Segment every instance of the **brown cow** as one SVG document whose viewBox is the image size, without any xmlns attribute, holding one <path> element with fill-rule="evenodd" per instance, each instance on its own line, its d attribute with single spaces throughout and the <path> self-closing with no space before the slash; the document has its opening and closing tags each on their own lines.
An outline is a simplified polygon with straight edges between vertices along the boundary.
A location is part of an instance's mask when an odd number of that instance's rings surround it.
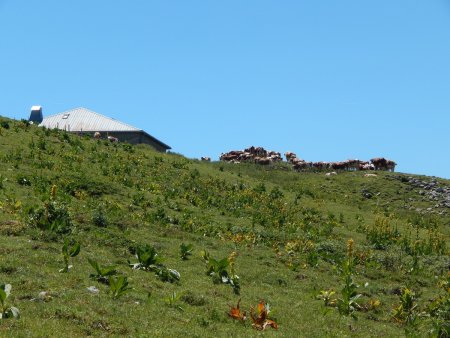
<svg viewBox="0 0 450 338">
<path fill-rule="evenodd" d="M 374 158 L 369 161 L 374 165 L 376 171 L 377 170 L 387 170 L 387 160 L 384 158 Z"/>
<path fill-rule="evenodd" d="M 347 168 L 347 163 L 345 162 L 332 162 L 331 165 L 330 165 L 332 169 L 337 170 L 346 170 Z"/>
<path fill-rule="evenodd" d="M 395 162 L 391 160 L 387 160 L 386 163 L 386 169 L 389 171 L 394 172 L 395 170 L 396 163 Z"/>
<path fill-rule="evenodd" d="M 271 159 L 267 157 L 255 157 L 255 163 L 262 165 L 267 165 L 272 163 Z"/>
<path fill-rule="evenodd" d="M 312 163 L 311 162 L 307 162 L 303 160 L 300 160 L 293 163 L 293 166 L 294 170 L 298 171 L 307 169 L 312 167 Z"/>
<path fill-rule="evenodd" d="M 294 153 L 289 151 L 285 153 L 285 157 L 287 162 L 291 162 L 292 164 L 292 160 L 295 158 L 297 158 L 297 155 Z"/>
</svg>

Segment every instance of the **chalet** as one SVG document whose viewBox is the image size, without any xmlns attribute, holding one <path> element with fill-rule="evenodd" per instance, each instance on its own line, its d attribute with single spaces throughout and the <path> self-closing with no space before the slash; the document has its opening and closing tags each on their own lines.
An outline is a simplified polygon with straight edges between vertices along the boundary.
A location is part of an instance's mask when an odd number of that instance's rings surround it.
<svg viewBox="0 0 450 338">
<path fill-rule="evenodd" d="M 51 129 L 57 128 L 68 132 L 80 134 L 89 134 L 93 135 L 97 132 L 100 133 L 102 138 L 109 136 L 115 137 L 121 142 L 127 142 L 131 144 L 148 144 L 158 151 L 165 152 L 171 148 L 171 147 L 152 136 L 143 130 L 139 129 L 127 124 L 100 114 L 82 107 L 45 117 L 42 114 L 42 107 L 38 106 L 33 106 L 31 112 L 29 120 L 36 124 Z"/>
</svg>

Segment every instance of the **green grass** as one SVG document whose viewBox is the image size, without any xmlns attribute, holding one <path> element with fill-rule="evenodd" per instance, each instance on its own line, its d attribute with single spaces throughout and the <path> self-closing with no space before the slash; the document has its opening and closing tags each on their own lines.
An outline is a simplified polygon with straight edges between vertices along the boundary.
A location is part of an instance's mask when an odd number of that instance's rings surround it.
<svg viewBox="0 0 450 338">
<path fill-rule="evenodd" d="M 364 177 L 363 172 L 343 172 L 327 178 L 322 172 L 293 172 L 286 163 L 266 167 L 249 164 L 205 163 L 174 154 L 160 154 L 148 147 L 109 143 L 27 125 L 23 122 L 1 119 L 9 123 L 10 129 L 0 128 L 0 284 L 7 283 L 13 285 L 9 303 L 20 310 L 22 318 L 0 320 L 0 336 L 27 337 L 58 336 L 211 336 L 236 337 L 259 336 L 263 334 L 253 329 L 249 320 L 242 323 L 231 319 L 226 312 L 241 298 L 241 308 L 247 312 L 263 298 L 270 305 L 272 318 L 280 325 L 278 331 L 268 328 L 263 335 L 292 337 L 355 336 L 377 336 L 396 337 L 404 335 L 433 336 L 433 321 L 448 320 L 448 312 L 430 315 L 429 304 L 440 297 L 450 297 L 438 284 L 448 276 L 449 210 L 439 208 L 401 178 L 409 175 L 377 171 L 377 177 Z M 337 299 L 344 285 L 339 269 L 346 256 L 346 243 L 351 237 L 355 242 L 355 272 L 352 280 L 359 285 L 360 305 L 379 299 L 381 305 L 377 309 L 355 312 L 357 320 L 340 314 L 337 308 L 326 306 L 317 297 L 322 290 L 335 290 Z M 177 270 L 181 276 L 180 282 L 164 282 L 152 271 L 132 270 L 129 264 L 137 261 L 133 254 L 135 248 L 147 244 L 155 247 L 165 267 Z M 240 295 L 235 295 L 229 284 L 215 283 L 206 273 L 207 267 L 200 254 L 203 249 L 218 260 L 236 254 L 234 269 L 240 280 Z M 109 286 L 88 278 L 95 272 L 87 258 L 93 259 L 101 265 L 115 265 L 119 275 L 127 277 L 132 290 L 113 300 Z M 417 312 L 423 314 L 411 325 L 392 319 L 393 309 L 400 304 L 399 292 L 407 286 L 417 294 Z M 57 272 L 65 265 L 61 250 L 65 239 L 80 241 L 81 250 L 78 256 L 70 258 L 71 270 L 67 273 Z M 193 255 L 184 260 L 180 256 L 181 243 L 193 244 Z M 426 209 L 432 207 L 435 213 L 418 213 L 415 208 Z M 47 292 L 46 302 L 37 299 L 41 291 Z M 93 294 L 86 289 L 91 286 L 99 288 L 99 294 Z M 449 186 L 448 180 L 439 180 L 440 184 Z M 49 207 L 52 203 L 57 206 L 58 213 Z M 68 222 L 58 223 L 63 218 Z"/>
</svg>

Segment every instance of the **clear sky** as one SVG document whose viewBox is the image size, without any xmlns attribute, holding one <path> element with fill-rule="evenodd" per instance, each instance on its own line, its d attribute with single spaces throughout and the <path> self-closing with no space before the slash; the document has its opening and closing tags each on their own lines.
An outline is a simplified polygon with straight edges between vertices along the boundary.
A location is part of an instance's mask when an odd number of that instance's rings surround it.
<svg viewBox="0 0 450 338">
<path fill-rule="evenodd" d="M 399 171 L 450 178 L 450 0 L 384 0 L 372 1 L 350 0 L 230 0 L 226 1 L 146 0 L 121 1 L 91 0 L 63 1 L 0 0 L 0 115 L 18 118 L 28 118 L 31 105 L 42 105 L 45 116 L 81 106 L 141 128 L 172 147 L 174 151 L 191 158 L 207 156 L 217 159 L 220 153 L 253 145 L 282 152 L 295 151 L 299 157 L 312 161 L 329 161 L 382 156 L 395 160 Z"/>
</svg>

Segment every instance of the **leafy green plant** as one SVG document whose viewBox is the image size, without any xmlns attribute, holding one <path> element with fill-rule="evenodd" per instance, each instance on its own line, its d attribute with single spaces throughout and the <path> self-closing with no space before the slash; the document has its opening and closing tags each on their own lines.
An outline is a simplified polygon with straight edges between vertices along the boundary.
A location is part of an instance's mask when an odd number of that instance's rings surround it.
<svg viewBox="0 0 450 338">
<path fill-rule="evenodd" d="M 417 318 L 418 314 L 416 310 L 417 306 L 416 302 L 416 297 L 415 293 L 411 290 L 407 288 L 403 288 L 399 296 L 400 300 L 400 305 L 394 309 L 392 317 L 396 320 L 403 323 L 410 324 L 414 324 Z"/>
<path fill-rule="evenodd" d="M 109 280 L 110 292 L 114 300 L 122 296 L 126 293 L 130 291 L 132 289 L 129 285 L 128 278 L 125 276 L 116 276 L 118 277 L 113 277 L 109 278 Z"/>
<path fill-rule="evenodd" d="M 5 183 L 6 183 L 8 179 L 6 178 L 1 174 L 0 175 L 0 189 L 3 189 L 5 187 Z"/>
<path fill-rule="evenodd" d="M 93 268 L 94 268 L 95 272 L 94 274 L 90 274 L 90 278 L 93 279 L 97 280 L 97 281 L 105 284 L 109 284 L 109 277 L 117 274 L 116 267 L 114 266 L 103 266 L 99 265 L 97 261 L 95 261 L 92 259 L 88 258 L 88 261 Z"/>
<path fill-rule="evenodd" d="M 59 234 L 65 234 L 71 231 L 72 225 L 72 221 L 66 205 L 61 203 L 57 201 L 52 200 L 52 201 L 45 202 L 43 207 L 37 209 L 31 208 L 28 213 L 29 217 L 29 223 L 34 226 L 42 230 L 46 230 L 53 231 Z"/>
<path fill-rule="evenodd" d="M 387 217 L 383 217 L 379 216 L 375 220 L 372 226 L 367 229 L 367 240 L 372 244 L 375 249 L 381 250 L 385 250 L 391 245 L 397 242 L 400 236 L 400 234 L 396 226 L 391 225 L 391 219 Z"/>
<path fill-rule="evenodd" d="M 149 245 L 141 246 L 135 249 L 135 256 L 138 260 L 138 263 L 128 263 L 132 268 L 137 270 L 152 271 L 163 281 L 172 283 L 180 280 L 180 276 L 179 272 L 173 269 L 169 269 L 163 264 L 161 258 L 154 247 Z"/>
<path fill-rule="evenodd" d="M 1 306 L 0 319 L 13 318 L 19 318 L 20 314 L 19 310 L 15 307 L 11 306 L 8 305 L 6 301 L 9 296 L 10 296 L 11 288 L 12 288 L 11 284 L 1 284 L 0 287 L 0 300 Z"/>
<path fill-rule="evenodd" d="M 430 318 L 432 326 L 430 332 L 432 337 L 450 337 L 450 289 L 446 295 L 440 296 L 432 300 L 427 309 L 427 314 Z"/>
<path fill-rule="evenodd" d="M 180 280 L 180 273 L 176 270 L 168 268 L 164 266 L 159 266 L 155 271 L 156 275 L 163 281 L 172 283 L 176 282 Z"/>
<path fill-rule="evenodd" d="M 340 314 L 346 316 L 350 315 L 354 318 L 356 318 L 354 312 L 360 308 L 360 305 L 356 301 L 362 296 L 356 291 L 359 286 L 353 282 L 353 276 L 354 269 L 353 250 L 353 241 L 351 238 L 347 243 L 347 259 L 343 261 L 341 273 L 342 272 L 343 277 L 344 281 L 344 286 L 341 292 L 341 298 L 338 299 L 337 302 L 338 309 Z"/>
<path fill-rule="evenodd" d="M 75 241 L 73 244 L 69 244 L 69 240 L 65 238 L 64 244 L 62 248 L 62 253 L 64 261 L 64 268 L 60 269 L 59 272 L 63 273 L 67 273 L 72 267 L 72 265 L 69 265 L 69 261 L 70 257 L 74 257 L 78 255 L 80 251 L 81 247 L 79 243 Z"/>
<path fill-rule="evenodd" d="M 19 185 L 26 186 L 31 186 L 31 180 L 27 177 L 23 175 L 19 175 L 16 179 L 16 180 Z"/>
<path fill-rule="evenodd" d="M 432 318 L 432 328 L 429 332 L 431 337 L 439 337 L 437 338 L 446 337 L 450 337 L 450 318 L 447 317 L 447 319 L 440 319 Z"/>
<path fill-rule="evenodd" d="M 411 233 L 406 234 L 402 239 L 400 244 L 403 251 L 412 256 L 416 261 L 418 256 L 428 255 L 433 254 L 437 254 L 441 255 L 446 253 L 446 240 L 444 235 L 440 233 L 434 228 L 428 229 L 428 237 L 426 238 L 420 236 L 419 227 L 416 227 L 416 234 L 415 238 L 412 238 Z"/>
<path fill-rule="evenodd" d="M 8 121 L 2 121 L 0 124 L 1 127 L 7 130 L 10 129 L 10 126 Z"/>
<path fill-rule="evenodd" d="M 332 306 L 332 307 L 336 306 L 336 299 L 332 298 L 332 297 L 335 293 L 335 291 L 331 290 L 322 290 L 318 296 L 316 298 L 324 301 L 324 306 Z"/>
<path fill-rule="evenodd" d="M 180 256 L 182 260 L 188 260 L 188 257 L 192 255 L 193 247 L 193 245 L 192 244 L 188 244 L 182 243 L 180 246 Z"/>
<path fill-rule="evenodd" d="M 138 260 L 138 263 L 128 263 L 132 268 L 136 270 L 140 270 L 155 271 L 158 267 L 162 265 L 162 261 L 155 248 L 149 245 L 141 246 L 135 248 L 135 256 Z"/>
<path fill-rule="evenodd" d="M 240 294 L 240 283 L 239 276 L 234 273 L 234 262 L 235 254 L 233 253 L 228 257 L 218 260 L 212 258 L 204 251 L 203 257 L 205 258 L 207 266 L 206 274 L 212 278 L 213 283 L 217 284 L 221 283 L 228 284 L 232 287 L 235 294 Z"/>
<path fill-rule="evenodd" d="M 165 303 L 170 307 L 173 307 L 181 311 L 184 311 L 182 307 L 179 305 L 178 304 L 182 296 L 182 294 L 177 294 L 174 290 L 169 296 L 164 298 Z"/>
<path fill-rule="evenodd" d="M 317 267 L 319 262 L 319 255 L 315 249 L 308 251 L 306 256 L 306 260 L 309 266 L 313 267 Z"/>
</svg>

